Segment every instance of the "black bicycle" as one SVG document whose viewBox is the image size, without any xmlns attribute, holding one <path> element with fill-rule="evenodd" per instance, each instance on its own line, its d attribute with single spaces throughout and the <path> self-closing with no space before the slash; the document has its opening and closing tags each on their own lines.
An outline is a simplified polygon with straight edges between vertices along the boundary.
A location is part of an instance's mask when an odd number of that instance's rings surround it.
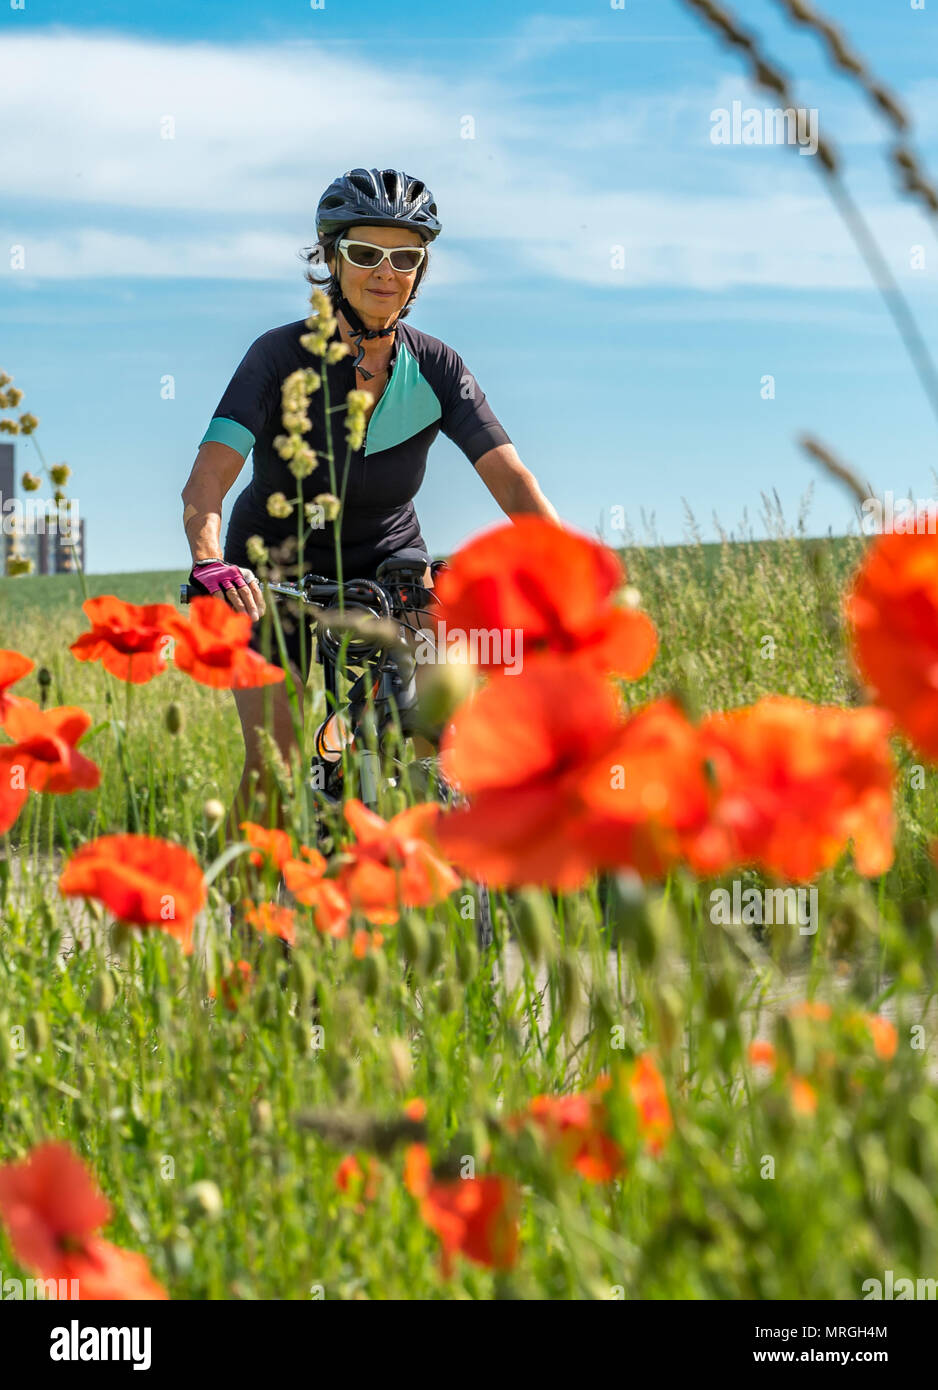
<svg viewBox="0 0 938 1390">
<path fill-rule="evenodd" d="M 323 666 L 327 713 L 316 731 L 307 785 L 318 814 L 315 818 L 320 845 L 330 837 L 327 822 L 349 796 L 358 796 L 364 804 L 378 811 L 382 786 L 401 787 L 420 799 L 436 798 L 444 806 L 459 806 L 464 800 L 444 777 L 436 758 L 405 759 L 405 742 L 416 733 L 435 739 L 439 729 L 427 729 L 420 720 L 416 686 L 416 658 L 403 636 L 407 630 L 430 642 L 432 634 L 415 626 L 416 615 L 437 605 L 437 596 L 422 583 L 428 564 L 435 576 L 446 562 L 432 562 L 424 552 L 410 547 L 387 557 L 376 569 L 376 579 L 353 579 L 343 582 L 309 573 L 296 582 L 265 582 L 264 591 L 313 610 L 317 662 Z M 485 950 L 493 941 L 491 897 L 485 884 L 473 884 L 478 949 Z M 185 605 L 198 591 L 183 583 L 179 600 Z M 340 695 L 340 671 L 352 682 L 343 699 Z"/>
</svg>

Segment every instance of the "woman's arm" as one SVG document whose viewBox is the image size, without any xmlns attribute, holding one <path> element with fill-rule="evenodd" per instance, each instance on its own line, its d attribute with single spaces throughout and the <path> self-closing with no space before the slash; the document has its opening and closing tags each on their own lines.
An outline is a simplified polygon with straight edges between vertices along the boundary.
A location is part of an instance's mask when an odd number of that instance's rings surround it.
<svg viewBox="0 0 938 1390">
<path fill-rule="evenodd" d="M 223 560 L 221 541 L 222 500 L 234 483 L 244 464 L 244 458 L 234 449 L 218 442 L 211 441 L 202 444 L 181 495 L 184 506 L 184 527 L 194 562 L 211 559 Z M 246 612 L 253 622 L 263 615 L 265 607 L 259 584 L 256 580 L 246 588 L 227 590 L 227 600 L 238 611 Z"/>
<path fill-rule="evenodd" d="M 560 525 L 558 514 L 541 490 L 536 478 L 522 463 L 513 445 L 502 444 L 486 452 L 475 463 L 476 470 L 505 514 L 532 513 Z"/>
</svg>

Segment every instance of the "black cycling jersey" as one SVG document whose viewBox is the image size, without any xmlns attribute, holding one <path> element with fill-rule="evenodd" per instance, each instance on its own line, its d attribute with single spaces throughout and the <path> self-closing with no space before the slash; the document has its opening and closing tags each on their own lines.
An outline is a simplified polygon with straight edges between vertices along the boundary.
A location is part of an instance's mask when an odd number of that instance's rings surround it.
<svg viewBox="0 0 938 1390">
<path fill-rule="evenodd" d="M 344 429 L 346 394 L 357 386 L 352 354 L 329 366 L 302 347 L 298 339 L 309 331 L 305 319 L 264 332 L 250 347 L 226 388 L 202 441 L 222 441 L 244 457 L 254 448 L 253 479 L 236 499 L 229 520 L 224 559 L 247 567 L 246 538 L 258 534 L 270 548 L 297 534 L 297 515 L 277 519 L 266 511 L 267 498 L 278 491 L 295 502 L 298 482 L 274 447 L 274 438 L 284 433 L 281 416 L 281 383 L 298 368 L 313 368 L 327 379 L 331 412 L 329 419 L 338 495 L 344 490 L 344 509 L 339 521 L 344 576 L 369 577 L 383 557 L 411 544 L 425 547 L 413 503 L 424 476 L 428 451 L 441 428 L 473 464 L 490 449 L 510 441 L 459 355 L 444 343 L 401 322 L 396 325 L 387 385 L 368 422 L 363 447 L 349 455 L 347 480 L 342 479 L 348 449 Z M 301 482 L 304 502 L 333 489 L 328 466 L 324 389 L 311 396 L 308 414 L 312 425 L 304 439 L 321 458 L 317 468 Z M 304 567 L 335 577 L 334 523 L 325 523 L 304 541 Z M 332 341 L 342 341 L 337 328 Z"/>
</svg>

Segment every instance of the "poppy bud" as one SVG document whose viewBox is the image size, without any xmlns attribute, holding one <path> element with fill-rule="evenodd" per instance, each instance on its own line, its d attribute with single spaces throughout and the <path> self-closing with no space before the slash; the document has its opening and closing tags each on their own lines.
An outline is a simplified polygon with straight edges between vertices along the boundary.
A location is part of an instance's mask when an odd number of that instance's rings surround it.
<svg viewBox="0 0 938 1390">
<path fill-rule="evenodd" d="M 134 928 L 124 923 L 115 922 L 112 926 L 110 936 L 111 947 L 115 955 L 122 959 L 126 959 L 129 954 L 134 937 Z M 94 904 L 99 907 L 99 904 Z"/>
<path fill-rule="evenodd" d="M 543 892 L 533 889 L 523 889 L 518 895 L 515 922 L 517 933 L 525 953 L 534 964 L 552 955 L 555 944 L 554 920 L 550 902 Z"/>
<path fill-rule="evenodd" d="M 468 696 L 474 684 L 474 672 L 470 663 L 454 659 L 436 661 L 422 682 L 417 712 L 420 728 L 436 731 L 446 725 L 456 709 Z M 425 647 L 417 647 L 417 659 L 419 662 Z"/>
<path fill-rule="evenodd" d="M 642 881 L 636 872 L 626 869 L 612 877 L 608 882 L 608 906 L 612 945 L 625 944 L 633 946 L 642 965 L 648 965 L 653 962 L 655 954 L 655 943 L 648 919 L 646 894 Z"/>
<path fill-rule="evenodd" d="M 279 1006 L 282 1001 L 282 993 L 278 986 L 265 983 L 262 988 L 258 990 L 256 997 L 256 1016 L 262 1022 L 268 1022 L 277 1018 Z M 305 1024 L 300 1024 L 304 1032 L 308 1032 Z"/>
<path fill-rule="evenodd" d="M 607 1035 L 616 1023 L 616 1014 L 607 985 L 603 983 L 593 988 L 590 992 L 589 1004 L 592 1017 L 592 1025 L 596 1031 Z"/>
<path fill-rule="evenodd" d="M 706 1010 L 708 1018 L 725 1021 L 733 1016 L 735 999 L 733 983 L 727 971 L 721 970 L 712 974 L 708 979 L 706 989 Z"/>
<path fill-rule="evenodd" d="M 291 973 L 291 983 L 299 998 L 306 1005 L 313 997 L 316 986 L 316 976 L 308 957 L 298 951 L 293 957 Z"/>
<path fill-rule="evenodd" d="M 684 1001 L 679 991 L 671 984 L 664 984 L 655 989 L 653 998 L 654 1014 L 657 1033 L 664 1051 L 669 1052 L 680 1039 L 684 1009 Z"/>
<path fill-rule="evenodd" d="M 218 822 L 222 820 L 225 814 L 225 806 L 218 798 L 209 798 L 204 804 L 203 809 L 203 813 L 206 819 L 211 822 Z"/>
<path fill-rule="evenodd" d="M 386 964 L 384 955 L 378 951 L 368 951 L 361 963 L 361 984 L 363 993 L 369 997 L 374 997 L 378 994 L 386 974 Z"/>
<path fill-rule="evenodd" d="M 34 1052 L 43 1052 L 48 1045 L 50 1038 L 49 1027 L 44 1014 L 34 1013 L 28 1017 L 26 1024 L 26 1036 Z"/>
<path fill-rule="evenodd" d="M 263 1098 L 255 1101 L 251 1108 L 251 1120 L 252 1130 L 256 1133 L 267 1133 L 273 1128 L 273 1110 L 270 1102 Z"/>
<path fill-rule="evenodd" d="M 429 949 L 429 936 L 425 922 L 414 913 L 406 912 L 401 916 L 399 932 L 399 944 L 405 961 L 419 971 Z"/>
<path fill-rule="evenodd" d="M 406 1040 L 402 1038 L 396 1037 L 391 1039 L 388 1045 L 388 1053 L 394 1075 L 395 1081 L 400 1090 L 404 1091 L 408 1088 L 413 1072 L 413 1065 L 410 1047 Z"/>
<path fill-rule="evenodd" d="M 440 1012 L 446 1014 L 454 1011 L 460 1002 L 460 993 L 454 981 L 447 977 L 442 981 L 437 994 L 437 1006 Z"/>
<path fill-rule="evenodd" d="M 190 1215 L 195 1218 L 204 1217 L 212 1222 L 217 1221 L 223 1213 L 223 1200 L 218 1186 L 210 1180 L 201 1180 L 191 1185 L 185 1195 L 186 1204 Z"/>
<path fill-rule="evenodd" d="M 580 1002 L 580 993 L 576 962 L 571 953 L 566 952 L 556 962 L 557 1015 L 562 1021 L 565 1029 L 569 1028 Z"/>
<path fill-rule="evenodd" d="M 429 928 L 428 939 L 428 947 L 424 969 L 427 976 L 431 976 L 439 967 L 442 962 L 445 943 L 445 930 L 439 922 L 433 922 Z"/>
<path fill-rule="evenodd" d="M 109 1011 L 115 1001 L 116 995 L 116 985 L 113 974 L 108 970 L 102 970 L 97 975 L 88 996 L 88 1007 L 93 1013 L 103 1014 Z"/>
<path fill-rule="evenodd" d="M 456 955 L 456 963 L 457 977 L 463 986 L 467 985 L 476 975 L 478 968 L 479 955 L 476 943 L 468 939 L 457 944 Z"/>
</svg>

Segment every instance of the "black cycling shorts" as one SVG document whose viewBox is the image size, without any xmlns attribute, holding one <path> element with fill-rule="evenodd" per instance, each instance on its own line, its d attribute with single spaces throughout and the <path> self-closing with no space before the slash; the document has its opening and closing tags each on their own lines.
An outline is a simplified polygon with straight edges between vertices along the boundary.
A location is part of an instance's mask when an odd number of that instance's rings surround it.
<svg viewBox="0 0 938 1390">
<path fill-rule="evenodd" d="M 250 647 L 276 666 L 282 666 L 279 648 L 270 610 L 271 602 L 276 603 L 283 632 L 284 646 L 289 660 L 299 673 L 303 686 L 307 684 L 312 664 L 316 656 L 316 629 L 312 619 L 297 612 L 299 605 L 266 594 L 267 612 L 259 621 L 252 624 Z M 343 579 L 376 579 L 376 569 L 387 555 L 378 553 L 367 563 L 357 562 L 354 572 L 344 571 Z M 245 568 L 252 568 L 243 549 L 230 534 L 225 545 L 225 562 Z M 325 578 L 335 578 L 334 555 L 331 564 L 324 558 L 307 556 L 305 568 L 309 572 L 322 574 Z M 430 556 L 421 534 L 407 546 L 420 549 Z M 300 651 L 305 638 L 305 650 Z"/>
</svg>

